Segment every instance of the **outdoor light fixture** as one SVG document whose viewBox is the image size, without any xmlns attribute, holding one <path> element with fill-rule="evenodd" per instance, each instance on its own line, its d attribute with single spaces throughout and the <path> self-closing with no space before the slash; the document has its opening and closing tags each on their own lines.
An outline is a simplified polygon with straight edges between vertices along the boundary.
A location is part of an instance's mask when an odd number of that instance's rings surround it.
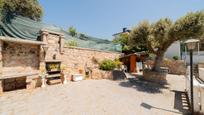
<svg viewBox="0 0 204 115">
<path fill-rule="evenodd" d="M 194 50 L 196 46 L 196 44 L 200 41 L 196 39 L 190 39 L 185 42 L 187 46 L 188 50 Z"/>
<path fill-rule="evenodd" d="M 185 42 L 185 43 L 190 53 L 190 85 L 191 93 L 190 91 L 191 97 L 191 112 L 193 115 L 194 111 L 194 107 L 193 94 L 193 50 L 195 49 L 196 45 L 199 41 L 200 40 L 194 39 L 190 39 Z"/>
</svg>

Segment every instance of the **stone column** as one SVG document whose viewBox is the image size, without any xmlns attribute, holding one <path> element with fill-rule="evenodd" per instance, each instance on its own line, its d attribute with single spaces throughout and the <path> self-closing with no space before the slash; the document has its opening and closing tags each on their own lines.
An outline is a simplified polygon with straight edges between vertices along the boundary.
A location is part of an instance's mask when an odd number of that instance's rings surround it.
<svg viewBox="0 0 204 115">
<path fill-rule="evenodd" d="M 63 53 L 64 51 L 64 42 L 65 44 L 64 36 L 62 35 L 60 35 L 60 53 Z"/>
<path fill-rule="evenodd" d="M 41 41 L 44 41 L 42 42 L 47 43 L 47 37 L 49 33 L 45 31 L 42 31 L 41 34 Z"/>
<path fill-rule="evenodd" d="M 30 76 L 26 77 L 26 89 L 31 90 L 35 89 L 36 87 L 38 76 L 39 75 L 36 76 L 35 74 L 34 76 Z"/>
<path fill-rule="evenodd" d="M 40 62 L 39 67 L 40 71 L 41 69 L 45 69 L 45 54 L 42 44 L 39 49 L 39 59 L 40 57 L 39 62 Z M 46 45 L 47 43 L 47 37 L 49 33 L 45 31 L 42 31 L 41 34 L 41 41 L 43 41 Z"/>
</svg>

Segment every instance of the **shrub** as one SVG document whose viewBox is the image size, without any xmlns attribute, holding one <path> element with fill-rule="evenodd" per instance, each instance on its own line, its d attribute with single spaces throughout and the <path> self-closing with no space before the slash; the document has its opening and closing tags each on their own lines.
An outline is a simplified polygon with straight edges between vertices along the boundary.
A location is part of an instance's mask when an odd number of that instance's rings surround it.
<svg viewBox="0 0 204 115">
<path fill-rule="evenodd" d="M 69 27 L 68 31 L 71 36 L 73 37 L 77 35 L 76 28 L 75 29 L 72 25 L 71 27 Z"/>
<path fill-rule="evenodd" d="M 76 47 L 78 46 L 78 43 L 74 40 L 70 41 L 69 40 L 66 44 L 66 45 Z"/>
<path fill-rule="evenodd" d="M 113 70 L 116 66 L 115 62 L 111 60 L 107 59 L 103 60 L 99 65 L 100 69 L 103 70 L 110 71 L 108 70 Z"/>
<path fill-rule="evenodd" d="M 116 68 L 120 68 L 122 64 L 118 58 L 117 57 L 114 61 L 114 62 L 116 66 Z"/>
<path fill-rule="evenodd" d="M 178 60 L 179 59 L 178 56 L 173 56 L 174 61 L 175 60 Z"/>
</svg>

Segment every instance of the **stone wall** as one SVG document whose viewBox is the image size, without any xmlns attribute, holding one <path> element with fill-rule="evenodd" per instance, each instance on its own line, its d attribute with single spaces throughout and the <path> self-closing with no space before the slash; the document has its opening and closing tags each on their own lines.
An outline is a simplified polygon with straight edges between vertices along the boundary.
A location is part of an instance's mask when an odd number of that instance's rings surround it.
<svg viewBox="0 0 204 115">
<path fill-rule="evenodd" d="M 109 52 L 96 50 L 83 48 L 71 47 L 65 47 L 64 49 L 64 53 L 61 55 L 63 64 L 65 64 L 67 67 L 67 71 L 73 73 L 79 73 L 79 70 L 82 70 L 84 73 L 84 68 L 86 64 L 88 66 L 86 67 L 93 69 L 95 72 L 98 68 L 98 63 L 103 60 L 105 59 L 109 59 L 113 60 L 121 55 L 121 53 L 113 52 Z M 94 73 L 93 76 L 96 76 Z"/>
<path fill-rule="evenodd" d="M 185 75 L 186 71 L 186 67 L 184 61 L 182 60 L 177 60 L 165 59 L 162 64 L 161 66 L 164 67 L 168 67 L 170 75 L 171 74 Z M 147 60 L 149 61 L 146 61 L 146 64 L 151 66 L 152 67 L 154 63 L 155 62 L 151 60 Z"/>
<path fill-rule="evenodd" d="M 46 53 L 45 60 L 53 60 L 53 57 L 55 54 L 56 58 L 54 59 L 59 60 L 61 59 L 60 52 L 60 36 L 55 34 L 48 34 L 46 38 L 46 41 L 43 41 L 47 43 L 48 49 Z"/>
<path fill-rule="evenodd" d="M 19 73 L 24 72 L 22 73 L 34 71 L 38 69 L 39 63 L 39 47 L 36 45 L 24 44 L 8 42 L 4 42 L 3 45 L 2 55 L 3 63 L 3 74 L 8 74 L 13 73 L 11 74 Z"/>
<path fill-rule="evenodd" d="M 121 53 L 102 51 L 91 49 L 82 48 L 74 47 L 64 47 L 64 38 L 62 34 L 48 31 L 41 31 L 41 39 L 40 43 L 36 43 L 34 45 L 27 43 L 23 43 L 19 41 L 0 41 L 0 95 L 3 90 L 9 90 L 23 87 L 29 89 L 36 87 L 41 85 L 41 80 L 39 76 L 39 70 L 45 69 L 46 62 L 58 61 L 62 61 L 62 64 L 66 65 L 66 70 L 64 70 L 70 74 L 68 75 L 80 73 L 85 77 L 85 66 L 94 71 L 91 75 L 95 79 L 112 79 L 112 73 L 99 70 L 98 63 L 105 59 L 109 59 L 113 60 L 121 55 Z"/>
</svg>

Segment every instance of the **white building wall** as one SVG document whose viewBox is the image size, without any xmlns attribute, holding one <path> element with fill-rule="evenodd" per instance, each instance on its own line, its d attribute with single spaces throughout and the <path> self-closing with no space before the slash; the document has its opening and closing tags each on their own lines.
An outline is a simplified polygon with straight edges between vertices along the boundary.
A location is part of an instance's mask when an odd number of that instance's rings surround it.
<svg viewBox="0 0 204 115">
<path fill-rule="evenodd" d="M 193 63 L 196 64 L 200 63 L 204 63 L 204 55 L 202 54 L 194 54 L 193 57 Z M 190 57 L 187 53 L 187 55 L 183 55 L 182 57 L 183 61 L 184 59 L 187 64 L 191 63 L 190 62 Z"/>
<path fill-rule="evenodd" d="M 165 54 L 165 57 L 171 59 L 174 57 L 172 56 L 178 56 L 179 59 L 181 59 L 181 55 L 180 57 L 181 53 L 180 48 L 180 41 L 177 41 L 173 43 L 168 49 Z"/>
<path fill-rule="evenodd" d="M 202 113 L 202 115 L 204 114 L 204 84 L 203 82 L 199 82 L 195 77 L 194 75 L 193 78 L 194 76 L 193 81 L 193 91 L 194 89 L 193 93 L 194 92 L 193 94 L 194 98 L 193 96 L 194 102 L 194 109 L 197 113 L 198 112 Z M 191 94 L 190 96 L 190 66 L 188 66 L 186 78 L 186 90 L 188 94 L 189 98 L 190 101 L 191 96 L 190 98 Z M 199 77 L 204 76 L 204 68 L 199 68 Z"/>
</svg>

